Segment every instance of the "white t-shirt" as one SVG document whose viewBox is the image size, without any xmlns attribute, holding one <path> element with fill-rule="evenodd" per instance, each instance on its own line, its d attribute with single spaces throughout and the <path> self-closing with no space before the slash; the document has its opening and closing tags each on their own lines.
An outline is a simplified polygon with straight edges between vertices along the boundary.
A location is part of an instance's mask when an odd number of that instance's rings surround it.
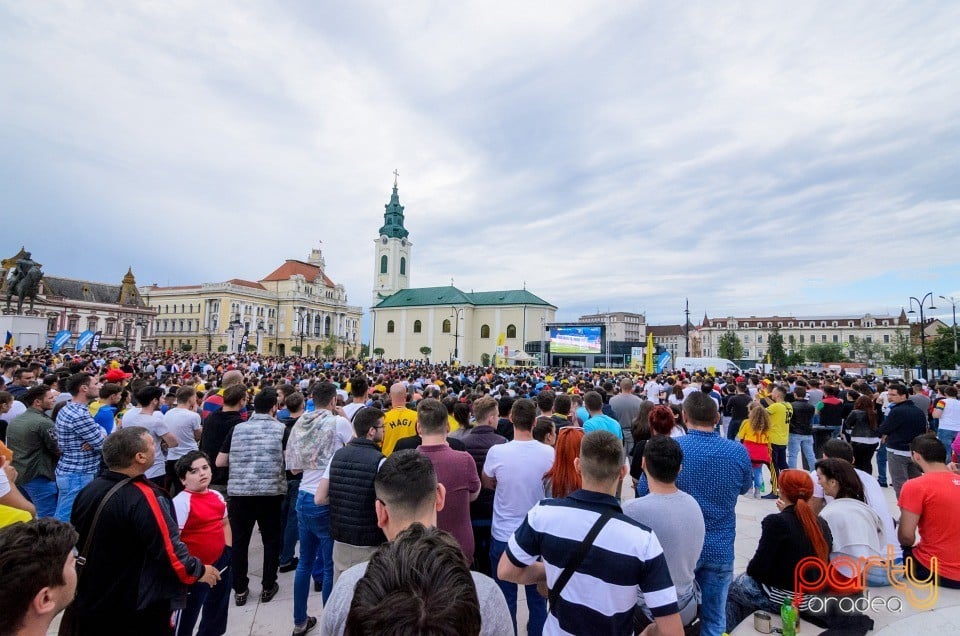
<svg viewBox="0 0 960 636">
<path fill-rule="evenodd" d="M 166 459 L 171 460 L 179 459 L 192 450 L 198 450 L 198 445 L 193 432 L 201 429 L 201 418 L 197 413 L 188 409 L 178 407 L 168 411 L 163 417 L 166 428 L 177 437 L 179 443 L 177 447 L 170 448 Z"/>
<path fill-rule="evenodd" d="M 121 426 L 125 427 L 133 425 L 131 423 L 134 419 L 141 411 L 141 407 L 130 406 L 124 413 L 121 419 Z"/>
<path fill-rule="evenodd" d="M 0 416 L 0 420 L 6 421 L 9 424 L 12 420 L 26 411 L 26 407 L 20 400 L 13 400 L 9 409 L 6 413 Z"/>
<path fill-rule="evenodd" d="M 648 400 L 653 402 L 656 404 L 660 404 L 660 399 L 659 395 L 661 391 L 660 385 L 656 381 L 652 380 L 645 385 L 645 389 L 646 395 Z"/>
<path fill-rule="evenodd" d="M 482 472 L 498 481 L 495 493 L 491 534 L 495 540 L 506 542 L 523 521 L 528 511 L 542 499 L 546 497 L 543 482 L 543 475 L 552 467 L 554 459 L 554 448 L 537 441 L 515 441 L 493 446 L 488 452 Z"/>
<path fill-rule="evenodd" d="M 161 450 L 161 436 L 166 434 L 170 431 L 165 424 L 163 415 L 158 410 L 151 414 L 146 415 L 139 412 L 130 418 L 128 423 L 125 415 L 122 423 L 125 428 L 129 426 L 139 426 L 148 430 L 153 438 L 155 445 L 155 459 L 154 463 L 145 473 L 146 478 L 155 478 L 165 474 L 165 457 Z"/>
<path fill-rule="evenodd" d="M 343 410 L 348 420 L 352 421 L 354 414 L 365 406 L 363 403 L 355 403 L 351 402 L 343 407 Z"/>
<path fill-rule="evenodd" d="M 0 470 L 0 497 L 7 495 L 11 490 L 10 484 L 5 472 L 2 470 Z"/>
<path fill-rule="evenodd" d="M 858 476 L 863 486 L 866 502 L 879 516 L 883 525 L 887 543 L 894 545 L 896 558 L 902 558 L 902 550 L 889 508 L 880 485 L 875 478 L 861 470 L 855 469 Z M 825 504 L 834 501 L 833 497 L 825 495 L 819 483 L 816 470 L 812 470 L 810 474 L 814 485 L 813 497 L 824 499 Z"/>
<path fill-rule="evenodd" d="M 960 431 L 960 400 L 954 398 L 942 397 L 941 400 L 943 405 L 942 412 L 939 421 L 939 430 Z M 942 403 L 938 400 L 938 405 Z"/>
</svg>

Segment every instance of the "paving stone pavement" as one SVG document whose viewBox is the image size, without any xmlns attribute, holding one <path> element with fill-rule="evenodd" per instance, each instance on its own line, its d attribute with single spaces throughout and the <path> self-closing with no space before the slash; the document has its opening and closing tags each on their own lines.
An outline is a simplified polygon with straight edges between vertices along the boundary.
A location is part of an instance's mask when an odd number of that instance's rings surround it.
<svg viewBox="0 0 960 636">
<path fill-rule="evenodd" d="M 293 572 L 279 574 L 280 591 L 270 603 L 259 602 L 260 576 L 262 569 L 262 546 L 259 542 L 259 535 L 255 533 L 251 546 L 250 563 L 251 593 L 247 605 L 243 607 L 230 606 L 227 636 L 269 636 L 293 633 Z M 960 590 L 940 590 L 937 604 L 933 610 L 918 612 L 905 602 L 900 613 L 884 611 L 869 614 L 875 621 L 875 635 L 889 636 L 910 633 L 960 634 Z M 741 497 L 737 506 L 737 536 L 735 550 L 735 574 L 744 571 L 757 546 L 760 534 L 760 523 L 765 516 L 776 512 L 775 501 Z M 524 595 L 518 594 L 518 625 L 520 633 L 524 635 L 528 615 Z M 322 613 L 321 595 L 311 589 L 308 605 L 308 613 L 319 618 Z M 755 634 L 751 618 L 732 632 L 732 636 Z M 894 516 L 899 515 L 893 488 L 883 490 Z M 816 634 L 816 626 L 805 626 L 803 633 Z M 623 494 L 624 499 L 634 496 L 625 483 Z M 891 588 L 882 588 L 884 595 L 894 594 Z M 48 634 L 56 634 L 56 620 Z M 780 625 L 777 617 L 774 625 Z M 312 633 L 320 634 L 318 628 Z"/>
</svg>

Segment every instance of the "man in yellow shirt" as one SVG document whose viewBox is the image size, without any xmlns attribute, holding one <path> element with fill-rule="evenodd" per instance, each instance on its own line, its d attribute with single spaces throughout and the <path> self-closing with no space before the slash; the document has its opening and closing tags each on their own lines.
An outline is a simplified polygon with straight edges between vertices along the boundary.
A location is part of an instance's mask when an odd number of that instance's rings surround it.
<svg viewBox="0 0 960 636">
<path fill-rule="evenodd" d="M 397 442 L 401 439 L 417 435 L 416 425 L 417 421 L 417 412 L 406 407 L 407 393 L 406 385 L 398 381 L 390 387 L 390 396 L 392 408 L 386 412 L 384 419 L 384 433 L 381 452 L 387 457 L 391 454 Z"/>
<path fill-rule="evenodd" d="M 783 470 L 788 468 L 786 453 L 789 437 L 789 426 L 792 415 L 792 406 L 785 401 L 786 393 L 782 386 L 777 385 L 772 388 L 769 399 L 760 400 L 762 404 L 766 404 L 766 410 L 770 416 L 771 424 L 769 432 L 769 439 L 771 447 L 772 463 L 777 475 Z M 772 491 L 766 498 L 772 499 L 778 497 Z"/>
</svg>

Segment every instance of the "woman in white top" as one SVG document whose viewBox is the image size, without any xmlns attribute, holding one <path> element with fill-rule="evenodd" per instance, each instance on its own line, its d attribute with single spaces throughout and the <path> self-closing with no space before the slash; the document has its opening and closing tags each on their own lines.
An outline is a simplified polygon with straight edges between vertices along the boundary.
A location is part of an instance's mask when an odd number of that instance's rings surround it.
<svg viewBox="0 0 960 636">
<path fill-rule="evenodd" d="M 954 386 L 948 386 L 942 389 L 943 394 L 941 398 L 937 400 L 932 417 L 939 420 L 938 437 L 946 448 L 949 458 L 952 451 L 951 447 L 960 429 L 960 400 L 958 400 L 958 389 Z"/>
<path fill-rule="evenodd" d="M 825 495 L 835 498 L 821 510 L 820 515 L 829 525 L 833 538 L 831 560 L 841 556 L 849 557 L 855 562 L 862 558 L 877 563 L 867 568 L 865 581 L 868 586 L 874 587 L 890 585 L 888 574 L 886 536 L 883 524 L 876 512 L 866 503 L 862 484 L 853 466 L 847 461 L 837 458 L 828 458 L 816 462 L 817 477 Z M 837 564 L 836 568 L 839 573 L 849 578 L 860 577 L 866 564 L 853 569 L 850 565 Z"/>
</svg>

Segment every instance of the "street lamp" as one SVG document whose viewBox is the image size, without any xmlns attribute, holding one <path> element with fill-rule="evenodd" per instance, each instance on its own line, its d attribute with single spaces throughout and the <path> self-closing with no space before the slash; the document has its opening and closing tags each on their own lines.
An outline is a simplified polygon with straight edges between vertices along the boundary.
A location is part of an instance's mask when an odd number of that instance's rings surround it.
<svg viewBox="0 0 960 636">
<path fill-rule="evenodd" d="M 689 324 L 690 326 L 689 317 L 690 312 L 689 309 L 689 300 L 685 298 L 685 321 L 684 325 L 685 343 L 685 356 L 690 357 L 689 338 Z"/>
<path fill-rule="evenodd" d="M 947 297 L 940 294 L 940 298 L 949 302 L 952 306 L 953 334 L 954 365 L 958 365 L 957 355 L 958 351 L 957 332 L 957 325 L 956 314 L 957 300 L 953 297 Z"/>
<path fill-rule="evenodd" d="M 455 335 L 454 360 L 459 360 L 459 323 L 465 309 L 462 307 L 459 308 L 452 305 L 451 308 L 454 312 L 455 324 Z"/>
<path fill-rule="evenodd" d="M 145 327 L 147 327 L 149 323 L 143 316 L 139 316 L 136 321 L 135 324 L 137 328 L 137 334 L 135 346 L 138 352 L 142 349 L 142 339 L 146 337 L 146 332 Z"/>
<path fill-rule="evenodd" d="M 924 380 L 928 379 L 928 368 L 925 347 L 925 342 L 926 336 L 925 329 L 924 304 L 929 298 L 930 304 L 927 309 L 932 310 L 937 308 L 933 304 L 933 297 L 932 292 L 929 292 L 920 299 L 910 296 L 910 310 L 907 312 L 911 314 L 917 313 L 913 308 L 913 304 L 916 303 L 919 311 L 920 325 L 921 351 L 922 372 Z"/>
<path fill-rule="evenodd" d="M 298 308 L 297 313 L 299 328 L 300 345 L 299 348 L 300 350 L 299 355 L 304 357 L 303 345 L 305 333 L 304 325 L 304 321 L 307 313 Z"/>
<path fill-rule="evenodd" d="M 208 346 L 208 353 L 212 352 L 212 337 L 216 330 L 212 327 L 206 326 L 203 330 L 207 338 Z"/>
</svg>

